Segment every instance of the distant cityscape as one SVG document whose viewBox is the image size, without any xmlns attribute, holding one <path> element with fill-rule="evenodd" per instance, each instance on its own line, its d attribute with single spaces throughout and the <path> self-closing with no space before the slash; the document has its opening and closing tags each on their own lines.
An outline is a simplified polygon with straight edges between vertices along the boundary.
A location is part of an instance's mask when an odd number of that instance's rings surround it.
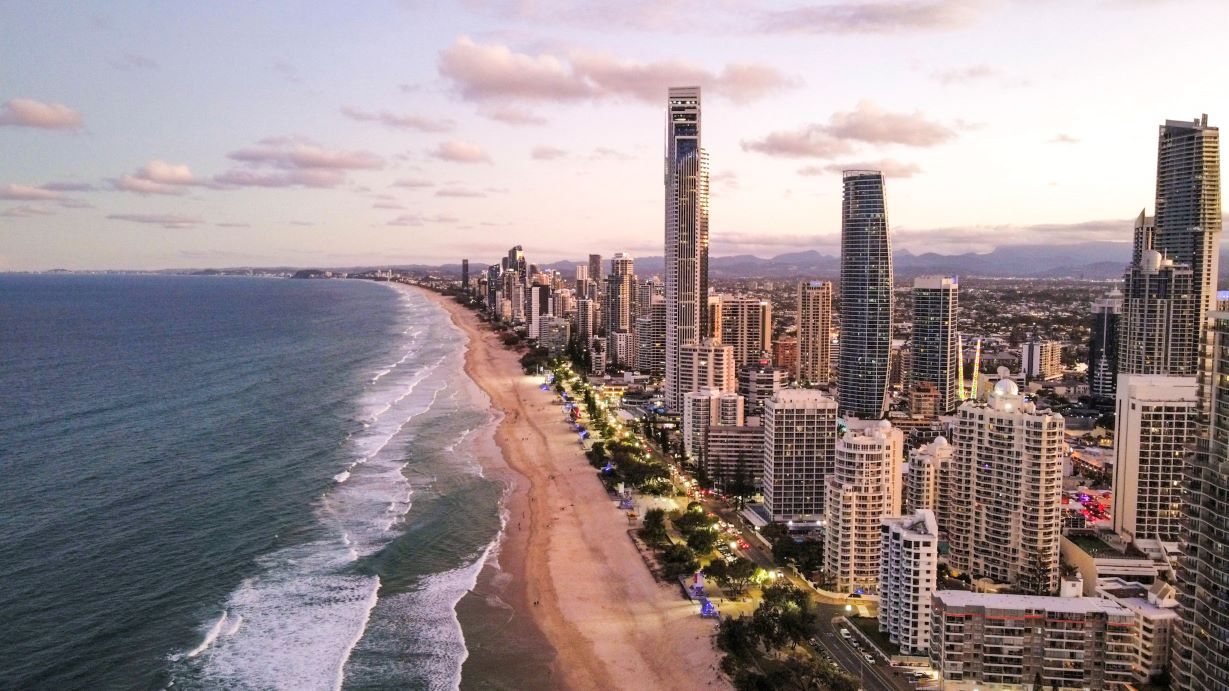
<svg viewBox="0 0 1229 691">
<path fill-rule="evenodd" d="M 800 573 L 818 592 L 874 601 L 878 628 L 896 662 L 930 667 L 943 688 L 1138 688 L 1223 689 L 1229 687 L 1229 557 L 1225 555 L 1229 473 L 1229 307 L 1216 294 L 1221 223 L 1218 130 L 1205 117 L 1160 125 L 1155 208 L 1122 229 L 1132 251 L 1118 281 L 969 279 L 925 274 L 903 282 L 894 276 L 885 176 L 871 169 L 844 172 L 839 276 L 716 279 L 710 274 L 708 159 L 701 142 L 701 90 L 689 86 L 668 91 L 663 266 L 646 277 L 628 253 L 594 254 L 568 272 L 532 264 L 519 244 L 493 264 L 461 263 L 460 276 L 418 275 L 414 281 L 459 293 L 498 324 L 531 344 L 527 363 L 567 361 L 584 371 L 611 406 L 630 412 L 665 438 L 686 471 L 720 495 L 740 493 L 741 517 L 763 533 L 779 532 L 823 551 L 822 566 Z"/>
</svg>

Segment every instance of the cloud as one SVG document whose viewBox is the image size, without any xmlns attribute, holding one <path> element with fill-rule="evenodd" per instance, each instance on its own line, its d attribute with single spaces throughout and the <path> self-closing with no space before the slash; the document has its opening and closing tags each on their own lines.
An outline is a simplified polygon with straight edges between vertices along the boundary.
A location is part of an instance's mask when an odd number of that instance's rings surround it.
<svg viewBox="0 0 1229 691">
<path fill-rule="evenodd" d="M 956 133 L 946 126 L 926 120 L 919 111 L 909 114 L 884 112 L 871 102 L 862 101 L 853 112 L 834 113 L 826 130 L 837 137 L 871 143 L 892 143 L 918 147 L 928 147 L 943 143 L 955 137 Z"/>
<path fill-rule="evenodd" d="M 435 197 L 468 198 L 481 198 L 487 196 L 485 192 L 466 188 L 456 187 L 441 188 L 435 192 Z"/>
<path fill-rule="evenodd" d="M 135 223 L 154 225 L 160 225 L 165 228 L 174 229 L 190 228 L 204 222 L 197 218 L 171 214 L 114 214 L 106 216 L 108 219 L 125 221 Z"/>
<path fill-rule="evenodd" d="M 435 183 L 429 180 L 414 178 L 403 178 L 392 183 L 392 186 L 412 189 L 434 187 Z"/>
<path fill-rule="evenodd" d="M 480 114 L 489 119 L 511 125 L 520 126 L 538 126 L 547 124 L 547 119 L 529 111 L 512 106 L 499 106 L 481 109 Z"/>
<path fill-rule="evenodd" d="M 186 194 L 189 187 L 218 187 L 217 183 L 197 178 L 186 164 L 174 164 L 155 159 L 131 175 L 126 175 L 111 182 L 115 189 L 141 194 L 178 195 Z"/>
<path fill-rule="evenodd" d="M 78 112 L 65 105 L 57 103 L 45 103 L 30 99 L 18 98 L 6 102 L 0 110 L 0 126 L 10 126 L 46 129 L 80 129 L 83 125 L 83 118 Z"/>
<path fill-rule="evenodd" d="M 832 158 L 850 153 L 854 150 L 853 142 L 872 144 L 897 144 L 916 147 L 928 147 L 937 145 L 956 137 L 956 132 L 947 126 L 927 120 L 920 112 L 909 113 L 892 113 L 883 111 L 869 101 L 863 101 L 852 111 L 834 113 L 826 124 L 810 124 L 798 129 L 773 132 L 758 140 L 744 140 L 741 144 L 744 150 L 785 157 Z"/>
<path fill-rule="evenodd" d="M 409 214 L 400 216 L 388 222 L 387 225 L 394 226 L 400 226 L 417 227 L 429 224 L 448 224 L 455 223 L 460 219 L 450 216 L 438 214 L 430 216 L 425 216 L 418 214 Z"/>
<path fill-rule="evenodd" d="M 122 70 L 155 70 L 159 69 L 159 64 L 154 60 L 145 56 L 124 52 L 117 58 L 111 61 L 112 66 Z"/>
<path fill-rule="evenodd" d="M 492 163 L 489 155 L 478 145 L 460 140 L 450 140 L 441 144 L 428 154 L 438 159 L 452 162 L 469 164 L 478 163 Z"/>
<path fill-rule="evenodd" d="M 553 160 L 564 157 L 568 154 L 565 150 L 555 147 L 547 145 L 540 145 L 534 147 L 531 151 L 531 157 L 536 160 Z"/>
<path fill-rule="evenodd" d="M 291 225 L 303 227 L 311 227 L 316 225 L 315 222 L 307 221 L 293 220 L 288 222 L 290 226 Z"/>
<path fill-rule="evenodd" d="M 1079 139 L 1070 135 L 1063 133 L 1059 133 L 1049 140 L 1049 143 L 1070 144 L 1074 144 L 1079 142 Z"/>
<path fill-rule="evenodd" d="M 999 75 L 998 71 L 984 64 L 979 64 L 968 67 L 943 70 L 932 73 L 931 77 L 944 86 L 988 79 Z"/>
<path fill-rule="evenodd" d="M 42 189 L 60 192 L 91 192 L 97 189 L 93 184 L 73 181 L 59 181 L 57 182 L 50 182 L 40 186 Z"/>
<path fill-rule="evenodd" d="M 575 51 L 565 56 L 546 54 L 532 55 L 515 52 L 503 44 L 480 44 L 464 35 L 440 53 L 438 72 L 449 81 L 463 98 L 474 101 L 576 101 L 609 98 L 630 98 L 655 103 L 662 100 L 669 85 L 698 84 L 725 98 L 737 102 L 751 101 L 777 91 L 797 85 L 798 81 L 769 66 L 754 64 L 730 64 L 717 73 L 682 61 L 643 62 L 620 59 L 610 55 Z"/>
<path fill-rule="evenodd" d="M 762 153 L 774 156 L 795 157 L 832 158 L 854 152 L 854 147 L 848 142 L 834 137 L 821 125 L 809 125 L 796 130 L 773 132 L 758 140 L 742 140 L 741 145 L 744 150 Z"/>
<path fill-rule="evenodd" d="M 250 224 L 246 223 L 230 222 L 222 222 L 214 224 L 216 227 L 223 228 L 249 228 Z"/>
<path fill-rule="evenodd" d="M 435 133 L 451 131 L 455 126 L 455 122 L 447 119 L 428 118 L 420 116 L 404 114 L 396 114 L 385 111 L 377 113 L 365 111 L 351 106 L 343 106 L 341 110 L 342 114 L 349 118 L 359 121 L 368 122 L 377 122 L 390 128 Z"/>
<path fill-rule="evenodd" d="M 372 208 L 378 209 L 399 210 L 404 210 L 405 207 L 400 203 L 393 201 L 377 201 L 372 204 Z"/>
<path fill-rule="evenodd" d="M 602 146 L 595 148 L 590 156 L 591 160 L 620 160 L 624 161 L 633 159 L 633 156 L 621 151 L 611 148 Z"/>
<path fill-rule="evenodd" d="M 840 2 L 800 6 L 795 8 L 763 12 L 755 26 L 762 33 L 813 34 L 885 34 L 902 32 L 948 30 L 966 26 L 976 19 L 985 3 L 979 0 L 892 0 L 873 2 Z"/>
<path fill-rule="evenodd" d="M 897 161 L 893 159 L 882 159 L 877 161 L 863 162 L 846 162 L 830 164 L 825 166 L 807 166 L 798 170 L 798 174 L 805 176 L 815 176 L 827 174 L 839 174 L 846 170 L 878 170 L 887 178 L 907 178 L 922 172 L 920 167 L 913 163 Z"/>
<path fill-rule="evenodd" d="M 54 215 L 55 212 L 45 207 L 30 205 L 20 205 L 6 210 L 0 216 L 18 218 Z"/>
<path fill-rule="evenodd" d="M 40 187 L 16 184 L 8 184 L 0 189 L 0 200 L 11 200 L 32 201 L 53 200 L 61 198 L 63 195 L 59 192 Z"/>
<path fill-rule="evenodd" d="M 348 171 L 380 169 L 384 167 L 384 159 L 373 153 L 361 150 L 329 150 L 307 139 L 295 137 L 281 137 L 262 140 L 257 145 L 228 153 L 228 158 L 243 164 L 244 168 L 233 169 L 215 177 L 214 182 L 227 186 L 258 187 L 302 187 L 325 188 L 338 186 L 346 182 Z"/>
</svg>

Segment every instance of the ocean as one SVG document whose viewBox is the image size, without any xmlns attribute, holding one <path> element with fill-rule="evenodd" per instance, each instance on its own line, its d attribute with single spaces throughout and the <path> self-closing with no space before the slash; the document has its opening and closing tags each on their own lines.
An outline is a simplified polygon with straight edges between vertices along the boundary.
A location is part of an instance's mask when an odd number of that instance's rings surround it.
<svg viewBox="0 0 1229 691">
<path fill-rule="evenodd" d="M 455 610 L 498 544 L 504 482 L 485 476 L 477 455 L 494 422 L 487 401 L 462 371 L 465 338 L 439 307 L 407 289 L 364 281 L 125 275 L 0 275 L 0 622 L 0 687 L 64 689 L 456 689 L 468 650 Z M 465 686 L 484 686 L 479 669 Z"/>
</svg>

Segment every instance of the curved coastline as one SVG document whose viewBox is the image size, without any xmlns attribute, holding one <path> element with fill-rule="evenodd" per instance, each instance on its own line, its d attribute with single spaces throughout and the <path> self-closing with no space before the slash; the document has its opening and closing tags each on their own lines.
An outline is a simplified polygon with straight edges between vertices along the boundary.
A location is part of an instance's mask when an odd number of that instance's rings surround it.
<svg viewBox="0 0 1229 691">
<path fill-rule="evenodd" d="M 446 296 L 419 289 L 450 314 L 454 324 L 468 335 L 464 372 L 488 397 L 498 419 L 490 452 L 479 454 L 490 473 L 507 481 L 505 529 L 494 561 L 489 559 L 476 588 L 457 605 L 469 652 L 462 675 L 461 688 L 514 688 L 531 681 L 535 688 L 583 689 L 600 688 L 636 688 L 655 689 L 728 688 L 728 680 L 720 673 L 711 622 L 698 617 L 694 605 L 680 598 L 678 590 L 655 580 L 629 538 L 626 520 L 604 491 L 550 398 L 538 388 L 539 380 L 523 375 L 516 354 L 497 342 L 494 333 L 484 330 L 471 312 Z M 498 598 L 510 611 L 505 624 L 493 626 L 478 602 Z"/>
</svg>

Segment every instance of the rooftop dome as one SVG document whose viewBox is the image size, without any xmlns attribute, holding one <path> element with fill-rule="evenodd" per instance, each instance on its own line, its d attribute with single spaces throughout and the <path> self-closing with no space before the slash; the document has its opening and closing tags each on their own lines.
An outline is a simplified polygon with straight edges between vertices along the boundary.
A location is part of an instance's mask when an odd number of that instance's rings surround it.
<svg viewBox="0 0 1229 691">
<path fill-rule="evenodd" d="M 993 394 L 998 397 L 1007 397 L 1016 396 L 1020 393 L 1018 387 L 1013 380 L 1004 378 L 999 380 L 995 385 L 993 390 Z"/>
</svg>

